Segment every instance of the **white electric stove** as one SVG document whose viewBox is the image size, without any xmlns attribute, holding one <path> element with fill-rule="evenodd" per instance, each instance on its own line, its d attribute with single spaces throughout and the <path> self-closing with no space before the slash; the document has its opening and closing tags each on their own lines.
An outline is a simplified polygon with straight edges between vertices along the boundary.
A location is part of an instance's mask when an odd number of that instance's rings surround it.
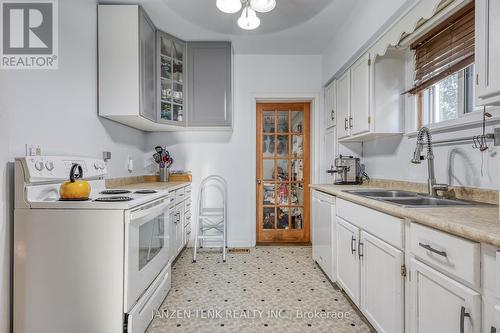
<svg viewBox="0 0 500 333">
<path fill-rule="evenodd" d="M 171 280 L 170 263 L 172 256 L 170 252 L 169 211 L 174 200 L 167 191 L 105 189 L 106 164 L 103 160 L 87 158 L 56 156 L 31 156 L 16 159 L 15 174 L 14 271 L 14 329 L 15 333 L 34 332 L 41 333 L 92 332 L 101 333 L 144 332 L 152 319 L 152 312 L 158 308 L 170 289 Z M 71 166 L 76 163 L 82 166 L 84 178 L 91 184 L 90 200 L 80 201 L 59 201 L 59 186 L 68 179 Z"/>
</svg>

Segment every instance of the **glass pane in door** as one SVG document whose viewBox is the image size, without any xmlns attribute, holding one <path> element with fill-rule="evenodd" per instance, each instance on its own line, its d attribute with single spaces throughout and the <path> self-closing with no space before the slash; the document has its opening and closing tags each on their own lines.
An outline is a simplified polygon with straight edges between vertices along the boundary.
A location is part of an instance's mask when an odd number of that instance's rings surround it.
<svg viewBox="0 0 500 333">
<path fill-rule="evenodd" d="M 290 196 L 290 192 L 289 183 L 278 183 L 277 190 L 277 197 L 278 205 L 284 206 L 288 206 L 290 204 L 289 200 Z"/>
<path fill-rule="evenodd" d="M 170 103 L 161 102 L 161 118 L 165 120 L 172 120 L 172 107 Z"/>
<path fill-rule="evenodd" d="M 268 112 L 263 112 L 262 120 L 262 124 L 263 132 L 266 133 L 274 133 L 275 131 L 275 112 L 273 111 L 266 111 Z"/>
<path fill-rule="evenodd" d="M 277 229 L 289 229 L 289 208 L 287 207 L 278 207 L 277 220 Z"/>
<path fill-rule="evenodd" d="M 288 153 L 289 153 L 288 149 L 289 143 L 289 139 L 288 135 L 278 135 L 277 138 L 276 151 L 276 155 L 280 158 L 288 158 Z"/>
<path fill-rule="evenodd" d="M 264 183 L 263 188 L 263 204 L 266 205 L 274 205 L 275 203 L 275 184 L 273 183 Z"/>
<path fill-rule="evenodd" d="M 289 131 L 289 112 L 287 111 L 279 111 L 278 114 L 278 120 L 277 124 L 278 133 L 288 133 Z"/>
<path fill-rule="evenodd" d="M 273 159 L 266 159 L 264 160 L 263 161 L 263 180 L 266 181 L 272 181 L 274 180 L 275 170 L 275 160 Z"/>
<path fill-rule="evenodd" d="M 290 225 L 291 229 L 303 229 L 303 209 L 299 207 L 292 207 L 291 210 L 291 218 Z"/>
<path fill-rule="evenodd" d="M 289 181 L 289 160 L 279 159 L 281 160 L 277 160 L 277 166 L 275 178 L 279 181 Z"/>
<path fill-rule="evenodd" d="M 167 56 L 170 57 L 172 56 L 171 49 L 172 49 L 172 45 L 171 41 L 167 38 L 163 37 L 161 37 L 160 41 L 161 55 Z"/>
<path fill-rule="evenodd" d="M 172 63 L 170 58 L 162 56 L 161 59 L 161 78 L 168 79 L 172 79 Z"/>
<path fill-rule="evenodd" d="M 265 229 L 274 229 L 275 227 L 275 208 L 273 207 L 264 207 L 263 210 L 263 217 L 262 219 L 263 223 L 262 228 Z"/>
<path fill-rule="evenodd" d="M 273 135 L 264 135 L 263 138 L 262 145 L 263 157 L 273 157 L 275 153 L 275 136 Z"/>
<path fill-rule="evenodd" d="M 293 158 L 302 158 L 303 152 L 303 137 L 300 135 L 293 135 L 292 138 L 292 150 L 291 154 Z"/>
<path fill-rule="evenodd" d="M 303 206 L 304 202 L 303 199 L 304 195 L 303 191 L 304 193 L 303 185 L 301 184 L 296 183 L 292 183 L 290 193 L 290 197 L 291 205 L 294 206 Z"/>
<path fill-rule="evenodd" d="M 175 60 L 174 59 L 173 66 L 173 80 L 177 82 L 182 83 L 183 81 L 183 63 L 179 61 Z"/>
<path fill-rule="evenodd" d="M 292 175 L 291 177 L 292 181 L 299 181 L 297 182 L 303 181 L 303 160 L 292 160 L 291 163 Z"/>
<path fill-rule="evenodd" d="M 303 117 L 302 112 L 291 111 L 291 132 L 296 133 L 302 133 L 303 131 Z"/>
<path fill-rule="evenodd" d="M 154 219 L 149 222 L 142 224 L 139 228 L 139 249 L 138 247 L 139 254 L 138 258 L 139 258 L 138 266 L 140 270 L 146 266 L 162 249 L 166 245 L 164 244 L 165 234 L 164 222 L 165 215 L 163 214 L 158 217 Z"/>
</svg>

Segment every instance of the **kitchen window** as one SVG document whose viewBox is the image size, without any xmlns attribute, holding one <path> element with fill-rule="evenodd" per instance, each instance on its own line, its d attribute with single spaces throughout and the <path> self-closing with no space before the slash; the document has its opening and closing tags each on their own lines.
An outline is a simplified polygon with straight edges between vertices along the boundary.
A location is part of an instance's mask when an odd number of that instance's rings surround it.
<svg viewBox="0 0 500 333">
<path fill-rule="evenodd" d="M 474 50 L 475 46 L 474 29 L 475 17 L 473 1 L 422 36 L 418 37 L 411 45 L 414 57 L 413 87 L 406 92 L 415 96 L 415 104 L 417 112 L 417 127 L 452 121 L 474 112 Z"/>
<path fill-rule="evenodd" d="M 419 114 L 419 127 L 448 121 L 460 118 L 475 111 L 474 104 L 474 65 L 471 65 L 466 68 L 446 77 L 445 78 L 420 92 L 415 100 Z"/>
</svg>

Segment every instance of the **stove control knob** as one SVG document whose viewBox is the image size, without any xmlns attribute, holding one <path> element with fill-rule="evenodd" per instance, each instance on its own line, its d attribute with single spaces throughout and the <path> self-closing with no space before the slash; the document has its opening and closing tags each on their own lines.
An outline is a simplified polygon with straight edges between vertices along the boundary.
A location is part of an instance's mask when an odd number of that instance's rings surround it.
<svg viewBox="0 0 500 333">
<path fill-rule="evenodd" d="M 54 169 L 54 165 L 53 162 L 47 162 L 45 163 L 45 167 L 48 171 L 52 171 Z"/>
<path fill-rule="evenodd" d="M 43 162 L 35 162 L 35 164 L 34 165 L 36 170 L 41 171 L 44 169 L 44 165 Z"/>
</svg>

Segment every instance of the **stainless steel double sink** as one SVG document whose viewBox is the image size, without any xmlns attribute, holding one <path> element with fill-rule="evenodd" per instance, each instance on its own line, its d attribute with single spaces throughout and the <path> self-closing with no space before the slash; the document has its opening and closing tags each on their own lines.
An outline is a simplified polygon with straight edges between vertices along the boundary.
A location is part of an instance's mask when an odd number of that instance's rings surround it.
<svg viewBox="0 0 500 333">
<path fill-rule="evenodd" d="M 484 205 L 484 204 L 476 202 L 461 200 L 441 198 L 439 197 L 434 197 L 414 192 L 394 190 L 372 189 L 357 189 L 353 190 L 345 190 L 344 192 L 390 203 L 403 207 L 414 208 L 419 207 L 424 208 L 450 206 L 471 206 Z"/>
</svg>

